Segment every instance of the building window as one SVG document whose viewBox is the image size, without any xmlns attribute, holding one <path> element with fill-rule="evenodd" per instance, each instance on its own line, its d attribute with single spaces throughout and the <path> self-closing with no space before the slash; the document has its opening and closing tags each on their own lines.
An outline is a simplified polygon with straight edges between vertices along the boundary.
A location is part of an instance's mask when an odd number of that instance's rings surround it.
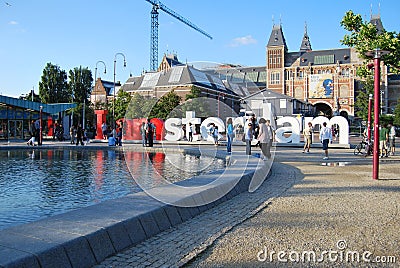
<svg viewBox="0 0 400 268">
<path fill-rule="evenodd" d="M 334 59 L 334 55 L 318 55 L 314 57 L 314 64 L 319 65 L 333 64 L 335 63 Z"/>
<path fill-rule="evenodd" d="M 271 72 L 270 75 L 270 84 L 280 84 L 280 73 L 278 72 Z"/>
</svg>

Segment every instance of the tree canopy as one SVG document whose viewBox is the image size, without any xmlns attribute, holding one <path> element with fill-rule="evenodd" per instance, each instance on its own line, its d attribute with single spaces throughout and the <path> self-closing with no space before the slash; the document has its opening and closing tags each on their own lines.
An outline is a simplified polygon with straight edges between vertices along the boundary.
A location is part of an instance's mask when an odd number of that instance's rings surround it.
<svg viewBox="0 0 400 268">
<path fill-rule="evenodd" d="M 68 89 L 67 79 L 67 75 L 65 71 L 60 69 L 60 67 L 51 63 L 47 63 L 44 69 L 41 77 L 41 81 L 39 83 L 39 92 L 40 98 L 43 103 L 68 103 L 70 99 L 71 93 Z"/>
<path fill-rule="evenodd" d="M 340 23 L 342 27 L 351 33 L 345 35 L 341 43 L 347 46 L 355 48 L 361 57 L 367 61 L 371 59 L 365 55 L 366 52 L 374 50 L 378 48 L 389 52 L 388 54 L 382 56 L 382 60 L 391 67 L 391 71 L 398 73 L 400 72 L 400 34 L 393 31 L 391 32 L 384 30 L 386 29 L 379 30 L 375 25 L 368 21 L 363 21 L 361 14 L 356 14 L 350 10 L 345 15 Z M 358 73 L 358 74 L 364 77 L 371 72 L 368 72 L 363 75 L 363 72 L 366 72 L 366 67 Z"/>
</svg>

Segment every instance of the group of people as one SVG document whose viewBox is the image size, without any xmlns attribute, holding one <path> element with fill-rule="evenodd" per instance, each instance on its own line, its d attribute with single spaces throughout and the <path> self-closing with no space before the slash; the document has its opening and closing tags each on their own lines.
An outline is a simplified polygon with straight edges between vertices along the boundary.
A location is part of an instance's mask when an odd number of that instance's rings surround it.
<svg viewBox="0 0 400 268">
<path fill-rule="evenodd" d="M 332 128 L 328 127 L 326 122 L 323 122 L 322 126 L 319 133 L 319 139 L 322 144 L 322 148 L 324 152 L 324 155 L 323 160 L 328 160 L 329 158 L 329 151 L 328 153 L 329 144 L 332 143 L 332 139 L 336 132 L 338 131 L 334 131 Z M 303 128 L 304 145 L 302 153 L 309 153 L 312 143 L 314 132 L 313 126 L 311 122 L 310 121 L 304 129 Z"/>
<path fill-rule="evenodd" d="M 153 147 L 154 136 L 156 129 L 155 125 L 152 123 L 150 119 L 147 119 L 147 122 L 142 122 L 142 124 L 140 127 L 140 132 L 142 139 L 142 146 L 145 147 Z"/>
<path fill-rule="evenodd" d="M 104 140 L 108 140 L 108 145 L 111 146 L 122 146 L 122 142 L 123 130 L 122 125 L 118 126 L 112 128 L 107 125 L 106 122 L 103 122 L 101 127 L 103 138 Z"/>
<path fill-rule="evenodd" d="M 72 125 L 70 128 L 70 143 L 73 144 L 80 145 L 78 144 L 84 145 L 91 142 L 87 134 L 87 131 L 83 129 L 81 124 L 77 124 L 79 125 L 77 126 Z M 84 142 L 85 140 L 85 144 Z"/>
<path fill-rule="evenodd" d="M 31 137 L 28 141 L 27 144 L 29 146 L 35 146 L 35 142 L 37 141 L 39 146 L 40 144 L 40 121 L 39 119 L 37 120 L 32 120 L 31 123 L 29 132 Z"/>
<path fill-rule="evenodd" d="M 251 143 L 253 139 L 257 139 L 257 145 L 259 145 L 262 153 L 261 158 L 263 160 L 267 160 L 272 157 L 270 152 L 274 138 L 275 134 L 275 130 L 270 121 L 263 118 L 261 118 L 257 121 L 254 113 L 251 118 L 247 122 L 247 127 L 244 132 L 244 136 L 243 140 L 245 141 L 246 145 L 246 155 L 251 155 Z"/>
<path fill-rule="evenodd" d="M 395 140 L 396 134 L 395 127 L 391 124 L 387 124 L 389 125 L 381 125 L 379 131 L 379 140 L 380 156 L 381 158 L 386 157 L 390 156 L 389 155 L 393 156 L 395 153 Z"/>
</svg>

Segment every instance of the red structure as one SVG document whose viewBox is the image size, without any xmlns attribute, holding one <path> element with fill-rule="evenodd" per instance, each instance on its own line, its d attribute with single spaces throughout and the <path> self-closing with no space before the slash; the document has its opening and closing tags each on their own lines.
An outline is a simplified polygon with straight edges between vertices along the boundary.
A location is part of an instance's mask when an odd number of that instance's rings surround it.
<svg viewBox="0 0 400 268">
<path fill-rule="evenodd" d="M 101 127 L 104 121 L 105 123 L 106 121 L 106 116 L 108 112 L 107 110 L 95 110 L 96 118 L 96 134 L 95 138 L 98 139 L 103 139 L 103 136 Z"/>
</svg>

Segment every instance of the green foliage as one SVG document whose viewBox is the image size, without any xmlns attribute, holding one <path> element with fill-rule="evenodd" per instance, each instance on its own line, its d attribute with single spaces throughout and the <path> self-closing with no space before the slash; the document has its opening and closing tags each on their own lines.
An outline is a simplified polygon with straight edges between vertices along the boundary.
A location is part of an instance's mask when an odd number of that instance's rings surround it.
<svg viewBox="0 0 400 268">
<path fill-rule="evenodd" d="M 400 99 L 398 99 L 397 104 L 394 111 L 394 119 L 393 124 L 397 126 L 400 126 Z"/>
<path fill-rule="evenodd" d="M 81 65 L 80 68 L 76 67 L 72 70 L 69 71 L 69 80 L 68 84 L 69 90 L 71 94 L 70 98 L 71 102 L 82 103 L 85 101 L 87 104 L 91 91 L 93 79 L 91 71 L 87 67 L 83 69 Z"/>
<path fill-rule="evenodd" d="M 24 95 L 22 95 L 18 98 L 21 99 L 31 101 L 37 102 L 41 102 L 40 96 L 34 93 L 35 92 L 31 90 L 28 94 Z M 33 94 L 33 98 L 32 100 L 32 96 Z"/>
<path fill-rule="evenodd" d="M 381 125 L 386 126 L 390 123 L 393 123 L 393 116 L 391 115 L 381 114 L 383 115 L 380 115 L 379 121 Z"/>
<path fill-rule="evenodd" d="M 130 94 L 129 93 L 119 89 L 118 94 L 115 100 L 115 120 L 118 120 L 122 118 L 125 118 L 125 115 L 128 107 L 130 103 L 132 98 Z"/>
<path fill-rule="evenodd" d="M 65 71 L 61 70 L 59 66 L 51 64 L 52 63 L 47 63 L 44 69 L 41 77 L 41 81 L 39 83 L 39 95 L 42 103 L 68 103 L 71 95 L 71 93 L 68 89 L 67 80 L 67 75 Z"/>
<path fill-rule="evenodd" d="M 374 85 L 373 80 L 369 76 L 363 83 L 363 88 L 357 92 L 356 96 L 357 96 L 354 104 L 355 112 L 356 115 L 366 121 L 367 121 L 368 117 L 368 105 L 369 95 L 374 93 Z M 372 112 L 372 119 L 373 117 L 373 110 Z M 372 103 L 372 109 L 373 107 L 373 101 Z"/>
<path fill-rule="evenodd" d="M 179 105 L 181 101 L 182 100 L 180 96 L 179 96 L 172 90 L 160 98 L 154 106 L 151 112 L 149 117 L 152 118 L 159 118 L 165 120 L 170 117 L 174 117 L 177 116 L 170 113 L 179 108 Z"/>
<path fill-rule="evenodd" d="M 210 113 L 209 104 L 209 100 L 206 99 L 201 97 L 201 89 L 193 85 L 190 93 L 186 95 L 185 99 L 186 101 L 182 105 L 181 109 L 183 116 L 186 111 L 195 111 L 197 117 L 209 117 L 214 116 Z"/>
<path fill-rule="evenodd" d="M 400 70 L 400 34 L 393 32 L 388 32 L 384 30 L 383 32 L 379 33 L 375 26 L 371 23 L 367 21 L 363 21 L 361 14 L 355 14 L 350 10 L 344 16 L 340 24 L 345 29 L 351 33 L 346 34 L 341 42 L 344 45 L 355 48 L 361 57 L 367 61 L 371 59 L 364 54 L 367 52 L 378 48 L 390 52 L 386 55 L 382 55 L 382 59 L 386 64 L 390 66 L 392 71 L 398 73 Z"/>
</svg>

